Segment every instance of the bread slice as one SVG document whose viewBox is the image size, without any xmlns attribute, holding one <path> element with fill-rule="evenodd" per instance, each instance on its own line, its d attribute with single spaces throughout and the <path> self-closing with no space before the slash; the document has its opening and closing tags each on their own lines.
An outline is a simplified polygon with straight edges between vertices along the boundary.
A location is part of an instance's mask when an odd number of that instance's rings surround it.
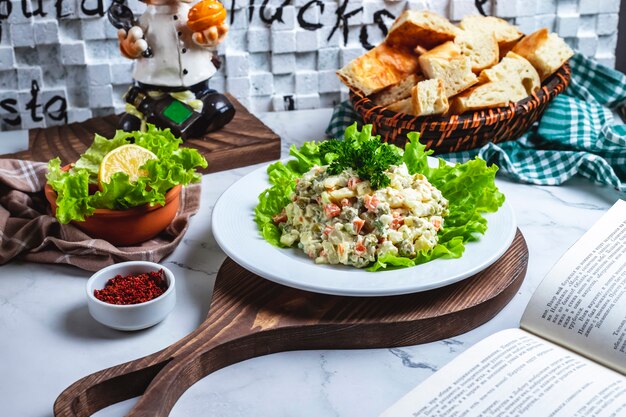
<svg viewBox="0 0 626 417">
<path fill-rule="evenodd" d="M 429 50 L 423 47 L 424 46 L 417 45 L 413 50 L 416 55 L 421 55 L 427 52 Z"/>
<path fill-rule="evenodd" d="M 411 97 L 392 103 L 386 107 L 389 110 L 399 113 L 403 113 L 412 115 L 416 115 L 413 108 L 413 102 Z"/>
<path fill-rule="evenodd" d="M 482 71 L 478 78 L 480 85 L 488 82 L 507 81 L 511 83 L 521 83 L 526 92 L 526 96 L 530 95 L 538 89 L 539 89 L 541 84 L 539 75 L 529 61 L 513 52 L 509 52 L 499 63 L 491 68 Z"/>
<path fill-rule="evenodd" d="M 440 79 L 422 80 L 412 88 L 412 106 L 415 115 L 419 116 L 439 114 L 443 114 L 447 112 L 449 108 L 449 103 L 445 91 L 443 81 Z"/>
<path fill-rule="evenodd" d="M 463 31 L 454 38 L 454 43 L 459 46 L 462 54 L 470 58 L 472 72 L 477 73 L 498 63 L 499 59 L 499 48 L 495 36 L 492 32 L 474 31 L 475 32 Z"/>
<path fill-rule="evenodd" d="M 411 74 L 397 84 L 386 88 L 378 92 L 373 94 L 370 98 L 374 103 L 383 107 L 403 99 L 410 97 L 412 88 L 420 81 L 424 79 L 423 76 L 416 74 Z"/>
<path fill-rule="evenodd" d="M 395 21 L 391 27 L 387 36 L 385 42 L 396 47 L 404 47 L 412 49 L 419 45 L 426 49 L 430 49 L 447 41 L 451 41 L 458 33 L 459 29 L 451 23 L 445 18 L 433 12 L 427 11 L 407 10 L 400 15 Z"/>
<path fill-rule="evenodd" d="M 526 93 L 521 83 L 513 84 L 506 81 L 495 81 L 473 87 L 455 97 L 451 101 L 451 113 L 456 114 L 489 108 L 504 107 L 508 106 L 510 102 L 517 102 L 521 98 L 526 97 Z"/>
<path fill-rule="evenodd" d="M 464 30 L 470 32 L 476 32 L 480 31 L 485 32 L 493 32 L 498 42 L 500 57 L 504 57 L 523 36 L 523 33 L 516 27 L 510 24 L 505 20 L 493 16 L 471 15 L 463 18 L 460 23 L 460 27 Z"/>
<path fill-rule="evenodd" d="M 419 72 L 419 65 L 417 56 L 410 51 L 403 50 L 394 48 L 382 43 L 361 56 L 353 60 L 341 69 L 336 72 L 343 83 L 353 90 L 367 96 L 392 85 L 397 84 L 410 75 Z"/>
<path fill-rule="evenodd" d="M 548 32 L 547 28 L 543 28 L 525 37 L 514 46 L 513 52 L 520 55 L 528 60 L 536 69 L 542 81 L 552 74 L 574 55 L 573 51 L 558 34 Z"/>
<path fill-rule="evenodd" d="M 477 78 L 471 69 L 470 59 L 462 54 L 459 46 L 454 43 L 449 41 L 423 54 L 418 58 L 421 69 L 424 75 L 431 79 L 439 78 L 443 80 L 446 96 L 450 97 L 459 93 L 477 82 Z"/>
</svg>

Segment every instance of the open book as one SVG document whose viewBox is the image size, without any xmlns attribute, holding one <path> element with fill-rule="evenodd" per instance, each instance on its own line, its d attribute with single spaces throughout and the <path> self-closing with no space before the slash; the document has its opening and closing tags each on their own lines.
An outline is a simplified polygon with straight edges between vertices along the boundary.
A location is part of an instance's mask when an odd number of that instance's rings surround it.
<svg viewBox="0 0 626 417">
<path fill-rule="evenodd" d="M 619 200 L 582 238 L 569 249 L 544 279 L 533 295 L 522 317 L 520 328 L 501 331 L 476 344 L 415 388 L 382 414 L 381 417 L 530 416 L 534 417 L 613 416 L 626 416 L 626 202 Z"/>
</svg>

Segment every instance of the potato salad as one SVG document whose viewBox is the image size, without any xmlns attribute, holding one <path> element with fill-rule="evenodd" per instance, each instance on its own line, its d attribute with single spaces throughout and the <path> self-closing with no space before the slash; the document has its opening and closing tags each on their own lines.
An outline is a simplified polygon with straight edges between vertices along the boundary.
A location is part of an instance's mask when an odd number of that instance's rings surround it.
<svg viewBox="0 0 626 417">
<path fill-rule="evenodd" d="M 317 263 L 351 265 L 361 269 L 376 261 L 377 257 L 386 254 L 391 254 L 410 258 L 420 251 L 434 248 L 438 243 L 437 231 L 443 227 L 445 217 L 448 213 L 448 202 L 423 174 L 410 174 L 405 163 L 390 166 L 385 173 L 389 178 L 389 185 L 374 190 L 369 181 L 361 179 L 351 167 L 336 175 L 328 173 L 328 166 L 315 166 L 299 178 L 290 203 L 273 219 L 280 231 L 280 243 L 287 246 L 297 246 Z"/>
</svg>

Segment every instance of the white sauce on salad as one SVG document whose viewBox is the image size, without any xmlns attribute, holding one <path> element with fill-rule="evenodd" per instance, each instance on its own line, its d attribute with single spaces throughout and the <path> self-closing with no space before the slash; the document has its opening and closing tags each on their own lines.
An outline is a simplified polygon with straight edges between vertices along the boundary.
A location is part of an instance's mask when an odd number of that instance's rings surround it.
<svg viewBox="0 0 626 417">
<path fill-rule="evenodd" d="M 285 207 L 284 211 L 274 218 L 281 232 L 280 242 L 288 247 L 296 245 L 317 263 L 351 265 L 361 269 L 376 261 L 377 257 L 386 254 L 412 258 L 420 251 L 434 248 L 438 240 L 437 233 L 441 228 L 448 213 L 448 202 L 436 188 L 421 174 L 412 175 L 408 172 L 406 164 L 392 166 L 385 172 L 390 180 L 389 186 L 372 191 L 369 180 L 362 181 L 351 168 L 337 175 L 330 175 L 327 171 L 327 166 L 315 166 L 301 177 L 292 196 L 292 202 Z"/>
</svg>

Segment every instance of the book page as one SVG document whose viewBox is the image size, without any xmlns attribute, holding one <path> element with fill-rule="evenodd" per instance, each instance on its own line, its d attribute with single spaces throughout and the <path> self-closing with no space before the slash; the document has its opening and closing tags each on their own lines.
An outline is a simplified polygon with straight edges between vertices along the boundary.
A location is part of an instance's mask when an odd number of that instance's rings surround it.
<svg viewBox="0 0 626 417">
<path fill-rule="evenodd" d="M 534 417 L 538 416 L 551 417 L 614 417 L 626 415 L 626 378 L 583 357 L 520 329 L 510 329 L 499 332 L 480 342 L 462 354 L 414 389 L 383 413 L 380 417 L 477 417 L 481 416 Z"/>
<path fill-rule="evenodd" d="M 619 200 L 587 233 L 567 251 L 544 279 L 533 295 L 525 311 L 521 321 L 522 328 L 573 350 L 621 373 L 626 375 L 626 202 Z"/>
</svg>

